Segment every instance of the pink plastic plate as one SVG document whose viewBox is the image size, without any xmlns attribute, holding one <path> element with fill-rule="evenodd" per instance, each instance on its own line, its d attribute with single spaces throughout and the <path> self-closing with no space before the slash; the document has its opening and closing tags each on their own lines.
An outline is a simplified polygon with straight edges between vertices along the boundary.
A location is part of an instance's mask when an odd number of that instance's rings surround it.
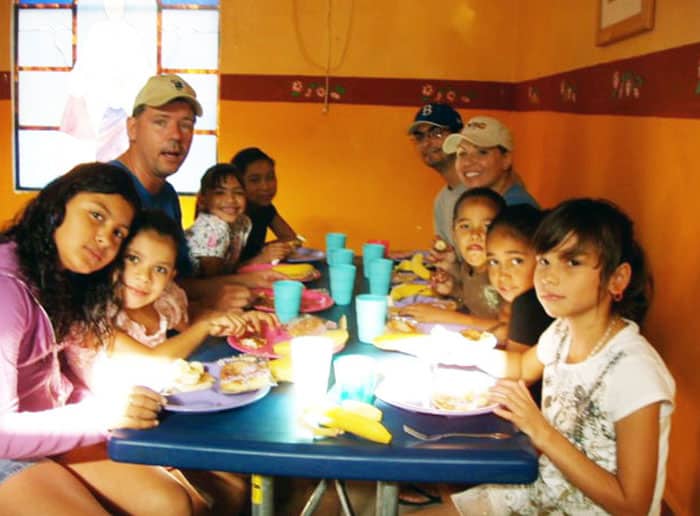
<svg viewBox="0 0 700 516">
<path fill-rule="evenodd" d="M 309 313 L 322 311 L 333 306 L 334 302 L 330 295 L 325 292 L 311 289 L 303 289 L 300 310 L 303 313 Z M 265 303 L 258 303 L 254 300 L 253 308 L 263 311 L 270 312 L 274 312 L 274 294 L 272 289 L 266 288 L 257 288 L 251 290 L 254 297 L 258 296 L 258 299 L 266 299 Z"/>
</svg>

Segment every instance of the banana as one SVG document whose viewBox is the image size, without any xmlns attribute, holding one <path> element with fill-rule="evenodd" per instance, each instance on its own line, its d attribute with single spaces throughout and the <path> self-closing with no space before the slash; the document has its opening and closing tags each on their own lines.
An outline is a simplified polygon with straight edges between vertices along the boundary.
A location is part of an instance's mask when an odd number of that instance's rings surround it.
<svg viewBox="0 0 700 516">
<path fill-rule="evenodd" d="M 362 416 L 336 405 L 325 410 L 324 415 L 328 420 L 327 426 L 339 429 L 378 443 L 387 444 L 391 442 L 392 436 L 388 430 L 380 422 Z"/>
<path fill-rule="evenodd" d="M 271 269 L 273 270 L 289 277 L 289 278 L 297 280 L 306 278 L 312 275 L 316 270 L 311 264 L 305 263 L 300 264 L 282 264 L 276 265 Z"/>
<path fill-rule="evenodd" d="M 417 284 L 400 284 L 393 287 L 391 291 L 391 296 L 392 300 L 396 301 L 405 297 L 418 295 L 429 296 L 435 296 L 435 293 L 429 285 Z"/>
<path fill-rule="evenodd" d="M 413 255 L 411 261 L 412 269 L 415 274 L 422 279 L 426 280 L 430 279 L 431 274 L 429 270 L 425 266 L 423 260 L 423 253 L 417 253 Z"/>
<path fill-rule="evenodd" d="M 396 272 L 397 271 L 413 271 L 413 266 L 411 261 L 407 260 L 401 260 L 395 267 Z"/>
<path fill-rule="evenodd" d="M 284 356 L 281 358 L 269 361 L 269 366 L 272 374 L 274 378 L 277 382 L 292 382 L 292 371 L 291 356 Z"/>
<path fill-rule="evenodd" d="M 370 420 L 379 422 L 382 418 L 383 414 L 381 410 L 373 405 L 360 401 L 347 399 L 341 402 L 341 408 Z"/>
</svg>

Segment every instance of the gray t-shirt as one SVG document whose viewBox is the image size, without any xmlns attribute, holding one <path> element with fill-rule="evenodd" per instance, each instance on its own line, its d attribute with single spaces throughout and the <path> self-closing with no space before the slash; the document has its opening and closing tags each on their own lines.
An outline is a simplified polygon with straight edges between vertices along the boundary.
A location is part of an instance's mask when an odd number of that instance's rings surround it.
<svg viewBox="0 0 700 516">
<path fill-rule="evenodd" d="M 454 245 L 452 236 L 453 218 L 453 214 L 454 206 L 457 200 L 466 189 L 462 183 L 454 187 L 449 187 L 446 185 L 440 190 L 435 198 L 434 205 L 434 229 L 436 234 L 451 245 Z"/>
</svg>

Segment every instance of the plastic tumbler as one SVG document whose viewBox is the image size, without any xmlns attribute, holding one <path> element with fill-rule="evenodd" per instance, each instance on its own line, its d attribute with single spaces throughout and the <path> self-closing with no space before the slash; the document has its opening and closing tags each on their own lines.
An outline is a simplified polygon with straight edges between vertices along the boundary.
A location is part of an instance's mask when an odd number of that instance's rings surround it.
<svg viewBox="0 0 700 516">
<path fill-rule="evenodd" d="M 339 249 L 334 249 L 329 252 L 329 265 L 349 264 L 353 264 L 354 252 L 352 249 L 344 248 L 337 248 Z"/>
<path fill-rule="evenodd" d="M 361 294 L 356 297 L 356 309 L 358 328 L 358 336 L 360 341 L 366 343 L 372 343 L 374 338 L 384 333 L 385 324 L 387 309 L 387 296 L 371 294 Z"/>
<path fill-rule="evenodd" d="M 303 288 L 303 284 L 299 281 L 287 280 L 280 280 L 273 283 L 274 301 L 275 312 L 281 323 L 285 323 L 299 316 L 301 304 L 301 300 Z"/>
<path fill-rule="evenodd" d="M 379 258 L 383 258 L 385 249 L 382 244 L 370 243 L 365 243 L 362 248 L 363 262 L 363 273 L 365 278 L 369 278 L 369 264 L 374 260 Z"/>
<path fill-rule="evenodd" d="M 311 405 L 325 396 L 327 391 L 334 345 L 333 340 L 327 337 L 319 336 L 302 336 L 293 338 L 290 345 L 291 351 L 292 375 L 295 396 L 301 407 Z"/>
<path fill-rule="evenodd" d="M 332 232 L 326 234 L 325 240 L 326 244 L 326 260 L 328 264 L 330 264 L 331 256 L 331 251 L 337 249 L 344 248 L 346 243 L 346 235 L 342 233 Z"/>
<path fill-rule="evenodd" d="M 362 355 L 355 354 L 353 355 L 347 355 L 336 358 L 333 362 L 333 366 L 335 381 L 335 389 L 339 400 L 351 399 L 368 403 L 372 403 L 377 380 L 377 369 L 376 362 L 373 358 Z"/>
<path fill-rule="evenodd" d="M 385 258 L 380 258 L 372 261 L 369 265 L 369 292 L 372 294 L 383 295 L 387 295 L 389 291 L 393 269 L 393 261 Z"/>
<path fill-rule="evenodd" d="M 351 304 L 354 287 L 356 272 L 356 266 L 347 264 L 331 265 L 329 269 L 330 281 L 330 288 L 331 296 L 337 305 L 344 306 Z"/>
<path fill-rule="evenodd" d="M 373 239 L 366 241 L 369 243 L 373 243 L 380 244 L 384 246 L 384 258 L 388 257 L 389 253 L 389 240 L 383 239 Z"/>
</svg>

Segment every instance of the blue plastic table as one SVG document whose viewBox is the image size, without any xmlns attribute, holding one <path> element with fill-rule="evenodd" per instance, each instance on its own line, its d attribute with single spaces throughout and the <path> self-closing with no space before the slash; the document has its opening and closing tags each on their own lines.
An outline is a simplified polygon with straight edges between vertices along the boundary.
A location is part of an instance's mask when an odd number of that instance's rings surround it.
<svg viewBox="0 0 700 516">
<path fill-rule="evenodd" d="M 388 446 L 348 436 L 314 441 L 297 423 L 293 405 L 294 389 L 292 384 L 281 384 L 259 401 L 251 405 L 221 412 L 200 414 L 164 413 L 158 427 L 147 431 L 127 430 L 115 431 L 109 443 L 109 453 L 112 459 L 127 462 L 257 474 L 253 478 L 253 510 L 255 514 L 272 514 L 272 476 L 372 480 L 379 481 L 377 509 L 383 514 L 396 514 L 397 482 L 524 483 L 535 481 L 537 473 L 537 456 L 528 438 L 523 433 L 506 440 L 456 438 L 433 443 L 422 443 L 404 433 L 401 426 L 407 424 L 427 433 L 458 431 L 480 432 L 495 431 L 513 432 L 513 426 L 492 414 L 464 417 L 449 417 L 408 412 L 377 401 L 384 414 L 383 422 L 394 437 Z M 346 314 L 351 338 L 342 353 L 359 353 L 371 355 L 381 360 L 402 360 L 402 355 L 380 351 L 373 346 L 357 342 L 354 307 L 335 306 L 319 315 L 335 321 Z M 192 357 L 198 360 L 208 361 L 235 354 L 224 340 L 211 338 Z M 360 280 L 359 291 L 366 291 L 365 281 Z"/>
</svg>

